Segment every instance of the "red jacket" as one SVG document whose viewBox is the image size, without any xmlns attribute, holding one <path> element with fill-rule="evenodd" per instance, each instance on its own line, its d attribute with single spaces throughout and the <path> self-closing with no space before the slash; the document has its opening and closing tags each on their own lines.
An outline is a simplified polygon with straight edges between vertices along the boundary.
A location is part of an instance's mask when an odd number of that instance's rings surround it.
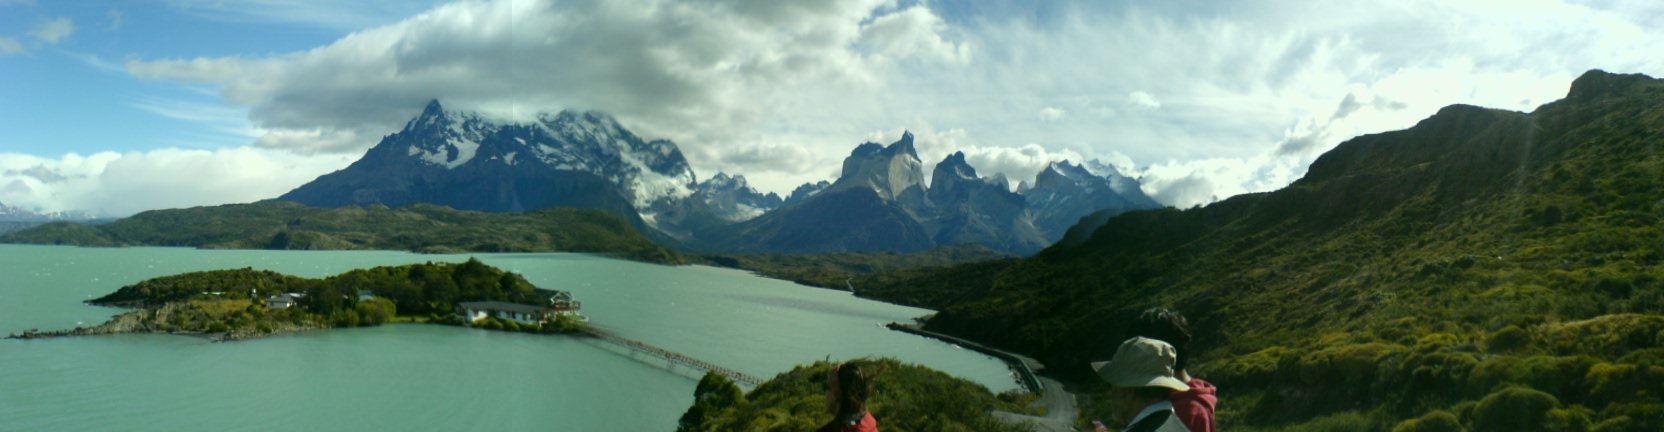
<svg viewBox="0 0 1664 432">
<path fill-rule="evenodd" d="M 1192 389 L 1185 392 L 1174 392 L 1170 399 L 1176 415 L 1187 427 L 1191 432 L 1213 432 L 1217 430 L 1215 422 L 1215 409 L 1217 401 L 1217 390 L 1212 384 L 1200 379 L 1193 378 L 1187 383 Z"/>
<path fill-rule="evenodd" d="M 835 422 L 822 427 L 816 432 L 879 432 L 875 419 L 868 413 L 864 412 L 858 421 L 844 422 Z"/>
</svg>

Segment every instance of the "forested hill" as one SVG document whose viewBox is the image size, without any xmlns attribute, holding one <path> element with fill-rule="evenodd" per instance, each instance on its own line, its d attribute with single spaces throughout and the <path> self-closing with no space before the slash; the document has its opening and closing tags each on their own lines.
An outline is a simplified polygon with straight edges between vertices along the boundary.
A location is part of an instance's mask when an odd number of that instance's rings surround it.
<svg viewBox="0 0 1664 432">
<path fill-rule="evenodd" d="M 1427 425 L 1453 421 L 1473 430 L 1543 430 L 1551 422 L 1566 430 L 1664 430 L 1664 266 L 1664 232 L 1664 80 L 1592 71 L 1575 80 L 1568 97 L 1525 113 L 1461 106 L 1449 106 L 1406 130 L 1357 137 L 1320 156 L 1301 180 L 1274 192 L 1243 195 L 1198 209 L 1139 211 L 1076 227 L 1064 241 L 1029 259 L 975 264 L 914 278 L 863 294 L 946 306 L 927 327 L 1032 354 L 1087 383 L 1087 361 L 1110 358 L 1124 322 L 1151 305 L 1175 307 L 1190 316 L 1197 332 L 1199 373 L 1221 384 L 1221 425 L 1381 431 L 1422 415 Z"/>
<path fill-rule="evenodd" d="M 521 213 L 490 213 L 456 210 L 436 205 L 420 204 L 395 209 L 377 205 L 363 207 L 317 208 L 286 201 L 269 201 L 257 203 L 149 211 L 105 225 L 55 223 L 1 235 L 0 242 L 94 246 L 183 246 L 218 249 L 373 249 L 444 253 L 449 252 L 583 252 L 657 263 L 682 263 L 681 255 L 657 244 L 620 218 L 598 210 L 557 208 Z"/>
</svg>

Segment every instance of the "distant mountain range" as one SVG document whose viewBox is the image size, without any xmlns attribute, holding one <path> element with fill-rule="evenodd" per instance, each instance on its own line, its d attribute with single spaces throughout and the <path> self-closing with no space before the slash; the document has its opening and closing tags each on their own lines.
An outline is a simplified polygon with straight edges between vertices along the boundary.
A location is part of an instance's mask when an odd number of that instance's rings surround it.
<svg viewBox="0 0 1664 432">
<path fill-rule="evenodd" d="M 843 163 L 843 173 L 836 181 L 804 184 L 787 197 L 757 192 L 743 176 L 720 173 L 701 183 L 674 142 L 640 138 L 605 113 L 564 111 L 521 124 L 498 124 L 471 113 L 445 110 L 436 100 L 399 132 L 389 135 L 353 164 L 282 195 L 279 199 L 320 207 L 380 204 L 397 207 L 421 202 L 486 212 L 520 212 L 552 207 L 596 208 L 617 215 L 664 241 L 694 250 L 760 252 L 922 251 L 939 246 L 973 243 L 1016 254 L 1034 253 L 1059 238 L 1077 219 L 1100 210 L 1121 211 L 1160 207 L 1140 190 L 1137 181 L 1104 167 L 1095 172 L 1064 161 L 1047 167 L 1032 186 L 1015 193 L 1003 177 L 981 178 L 959 152 L 938 164 L 928 188 L 910 132 L 890 146 L 862 143 Z"/>
<path fill-rule="evenodd" d="M 0 203 L 0 234 L 12 231 L 24 229 L 47 223 L 61 221 L 95 221 L 99 219 L 84 212 L 73 211 L 40 213 L 23 208 Z"/>
<path fill-rule="evenodd" d="M 0 202 L 0 222 L 40 222 L 93 220 L 98 218 L 84 212 L 73 211 L 53 212 L 36 212 L 21 207 L 11 206 Z"/>
<path fill-rule="evenodd" d="M 856 147 L 843 163 L 843 174 L 835 182 L 800 185 L 778 210 L 739 224 L 723 240 L 713 239 L 719 249 L 760 252 L 896 251 L 911 252 L 958 244 L 977 244 L 1012 253 L 1031 254 L 1059 239 L 1081 217 L 1100 211 L 1115 213 L 1161 206 L 1138 189 L 1138 182 L 1107 168 L 1103 176 L 1066 161 L 1054 163 L 1042 170 L 1034 186 L 1014 192 L 1004 176 L 980 177 L 959 151 L 936 164 L 927 186 L 912 134 L 904 133 L 901 139 L 887 146 L 869 142 Z"/>
</svg>

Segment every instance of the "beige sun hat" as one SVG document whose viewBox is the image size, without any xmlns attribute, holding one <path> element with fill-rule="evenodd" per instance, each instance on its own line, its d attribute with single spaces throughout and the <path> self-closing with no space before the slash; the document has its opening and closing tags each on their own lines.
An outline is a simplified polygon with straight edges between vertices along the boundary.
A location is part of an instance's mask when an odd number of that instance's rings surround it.
<svg viewBox="0 0 1664 432">
<path fill-rule="evenodd" d="M 1142 337 L 1134 337 L 1123 342 L 1112 359 L 1107 362 L 1095 362 L 1091 364 L 1093 368 L 1104 381 L 1116 387 L 1162 387 L 1180 391 L 1190 391 L 1190 386 L 1175 377 L 1174 365 L 1176 361 L 1176 349 L 1166 342 Z"/>
</svg>

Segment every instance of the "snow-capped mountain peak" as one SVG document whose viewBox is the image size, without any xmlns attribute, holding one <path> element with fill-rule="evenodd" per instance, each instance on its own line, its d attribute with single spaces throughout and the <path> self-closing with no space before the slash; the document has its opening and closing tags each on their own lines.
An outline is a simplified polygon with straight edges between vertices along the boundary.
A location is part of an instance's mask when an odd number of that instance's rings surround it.
<svg viewBox="0 0 1664 432">
<path fill-rule="evenodd" d="M 694 194 L 697 183 L 693 172 L 677 145 L 667 140 L 646 140 L 630 132 L 611 116 L 598 112 L 565 111 L 541 114 L 526 122 L 496 121 L 472 112 L 446 109 L 439 101 L 432 101 L 398 133 L 388 135 L 355 164 L 288 193 L 282 198 L 320 206 L 433 202 L 469 209 L 492 211 L 522 211 L 552 205 L 596 206 L 624 214 L 626 205 L 634 215 L 652 224 L 654 213 L 678 203 Z"/>
<path fill-rule="evenodd" d="M 743 175 L 729 176 L 721 172 L 699 185 L 705 204 L 720 218 L 734 222 L 753 219 L 782 205 L 783 201 L 776 193 L 762 194 L 750 186 Z"/>
<path fill-rule="evenodd" d="M 410 142 L 406 155 L 415 157 L 429 164 L 454 169 L 472 160 L 486 137 L 498 131 L 500 126 L 487 122 L 474 113 L 455 111 L 446 111 L 438 101 L 434 100 L 427 105 L 421 115 L 407 123 L 402 132 L 416 138 Z"/>
</svg>

